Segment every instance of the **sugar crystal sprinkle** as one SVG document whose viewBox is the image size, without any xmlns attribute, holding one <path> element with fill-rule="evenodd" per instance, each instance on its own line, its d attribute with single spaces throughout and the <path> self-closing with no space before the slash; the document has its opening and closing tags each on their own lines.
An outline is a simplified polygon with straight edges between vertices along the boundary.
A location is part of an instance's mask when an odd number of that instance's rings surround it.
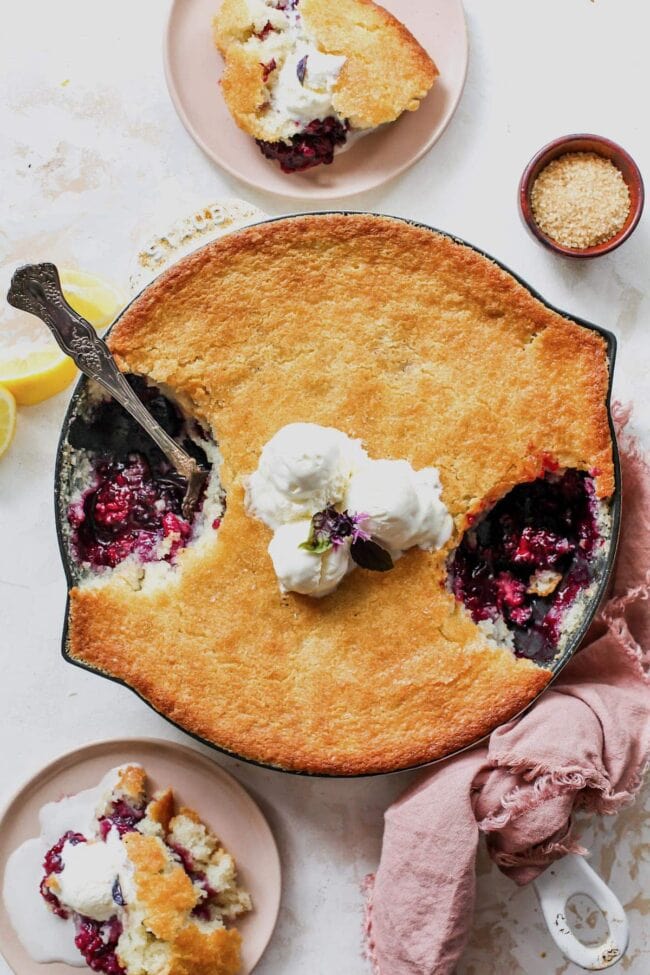
<svg viewBox="0 0 650 975">
<path fill-rule="evenodd" d="M 631 206 L 629 190 L 620 171 L 609 159 L 592 152 L 567 153 L 552 161 L 537 176 L 531 191 L 531 203 L 534 219 L 544 233 L 562 246 L 573 249 L 585 249 L 610 240 L 625 224 Z"/>
</svg>

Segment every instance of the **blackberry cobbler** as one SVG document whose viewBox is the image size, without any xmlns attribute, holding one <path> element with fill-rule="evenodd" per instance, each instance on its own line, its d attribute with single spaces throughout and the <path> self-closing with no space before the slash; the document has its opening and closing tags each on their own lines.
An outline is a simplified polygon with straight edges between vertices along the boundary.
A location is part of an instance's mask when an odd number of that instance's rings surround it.
<svg viewBox="0 0 650 975">
<path fill-rule="evenodd" d="M 132 765 L 113 770 L 104 780 L 105 790 L 84 833 L 67 830 L 45 855 L 40 890 L 47 906 L 60 920 L 73 922 L 74 942 L 90 969 L 110 975 L 173 975 L 189 971 L 234 973 L 240 969 L 240 935 L 231 925 L 234 919 L 251 909 L 250 895 L 237 885 L 235 862 L 193 810 L 182 808 L 176 812 L 174 796 L 170 789 L 151 797 L 146 794 L 146 774 L 140 766 Z"/>
<path fill-rule="evenodd" d="M 350 133 L 361 134 L 396 119 L 404 110 L 416 111 L 438 74 L 435 64 L 404 26 L 384 9 L 368 0 L 341 0 L 334 5 L 328 0 L 224 0 L 214 21 L 215 41 L 226 62 L 221 84 L 224 97 L 237 124 L 256 140 L 263 155 L 278 162 L 286 174 L 333 162 L 335 152 L 344 146 Z"/>
<path fill-rule="evenodd" d="M 95 402 L 91 396 L 87 405 L 78 412 L 70 427 L 69 444 L 81 452 L 75 463 L 86 458 L 80 470 L 71 475 L 78 488 L 67 512 L 72 551 L 78 564 L 85 570 L 97 573 L 125 564 L 133 569 L 151 563 L 174 564 L 179 551 L 192 541 L 203 528 L 218 529 L 225 505 L 225 497 L 214 479 L 209 481 L 190 522 L 182 514 L 182 503 L 186 487 L 186 480 L 174 470 L 165 456 L 134 420 L 115 401 L 102 398 Z M 141 378 L 130 376 L 129 382 L 148 409 L 170 436 L 177 440 L 204 468 L 210 468 L 217 449 L 206 431 L 195 421 L 183 415 L 178 406 Z"/>
<path fill-rule="evenodd" d="M 611 567 L 619 505 L 608 407 L 611 341 L 606 335 L 548 307 L 495 262 L 454 239 L 413 223 L 377 215 L 332 213 L 276 219 L 224 236 L 181 261 L 132 303 L 112 329 L 109 344 L 122 370 L 146 377 L 211 431 L 219 445 L 218 466 L 187 542 L 177 530 L 165 538 L 165 516 L 178 517 L 178 497 L 155 466 L 157 511 L 150 515 L 148 480 L 127 505 L 112 481 L 142 476 L 125 455 L 102 454 L 109 475 L 86 510 L 91 523 L 110 533 L 100 551 L 134 547 L 117 566 L 89 567 L 71 589 L 66 652 L 70 660 L 123 681 L 182 728 L 234 754 L 284 769 L 336 775 L 385 772 L 436 760 L 471 744 L 520 712 L 548 685 L 595 613 Z M 68 552 L 92 549 L 74 526 Z M 223 494 L 216 531 L 208 509 L 217 490 Z M 149 517 L 158 561 L 143 563 L 138 551 L 150 552 Z M 114 516 L 124 535 L 110 535 Z M 192 438 L 208 452 L 212 441 Z"/>
<path fill-rule="evenodd" d="M 598 501 L 593 478 L 584 472 L 573 470 L 557 471 L 557 464 L 550 463 L 551 469 L 534 482 L 518 485 L 482 516 L 475 519 L 450 558 L 449 573 L 453 593 L 468 609 L 473 620 L 496 638 L 505 641 L 519 655 L 545 664 L 554 658 L 564 638 L 583 621 L 580 611 L 601 567 L 610 531 L 608 509 Z"/>
</svg>

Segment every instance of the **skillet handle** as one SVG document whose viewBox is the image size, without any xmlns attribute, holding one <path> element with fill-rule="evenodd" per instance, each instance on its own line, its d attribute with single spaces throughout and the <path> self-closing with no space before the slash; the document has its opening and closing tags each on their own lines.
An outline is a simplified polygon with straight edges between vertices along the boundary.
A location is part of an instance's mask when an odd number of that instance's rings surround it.
<svg viewBox="0 0 650 975">
<path fill-rule="evenodd" d="M 582 856 L 569 854 L 547 868 L 534 883 L 543 915 L 552 938 L 560 951 L 570 961 L 588 971 L 601 971 L 617 963 L 625 955 L 629 940 L 629 925 L 624 909 L 619 900 Z M 599 945 L 589 946 L 582 943 L 572 932 L 566 919 L 566 906 L 569 899 L 576 894 L 588 895 L 602 911 L 608 924 L 609 930 L 606 940 Z"/>
</svg>

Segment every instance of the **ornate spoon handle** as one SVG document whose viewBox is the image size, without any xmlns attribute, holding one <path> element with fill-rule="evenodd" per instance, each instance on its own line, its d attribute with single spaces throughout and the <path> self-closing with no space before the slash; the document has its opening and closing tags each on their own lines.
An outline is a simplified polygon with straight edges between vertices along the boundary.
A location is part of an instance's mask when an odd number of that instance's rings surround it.
<svg viewBox="0 0 650 975">
<path fill-rule="evenodd" d="M 196 502 L 201 482 L 207 475 L 190 455 L 179 446 L 154 419 L 131 388 L 125 377 L 119 370 L 108 347 L 89 322 L 74 311 L 65 300 L 56 266 L 50 263 L 23 266 L 14 273 L 7 298 L 13 306 L 37 316 L 49 327 L 61 349 L 73 359 L 81 371 L 104 387 L 133 417 L 145 430 L 165 454 L 174 468 L 188 480 L 188 492 L 185 499 L 190 513 Z"/>
</svg>

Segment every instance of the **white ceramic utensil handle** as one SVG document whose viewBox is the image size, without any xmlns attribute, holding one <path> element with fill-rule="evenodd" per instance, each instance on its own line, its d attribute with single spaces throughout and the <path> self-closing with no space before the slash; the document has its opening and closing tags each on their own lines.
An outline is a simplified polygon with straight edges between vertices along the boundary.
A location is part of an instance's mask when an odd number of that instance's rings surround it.
<svg viewBox="0 0 650 975">
<path fill-rule="evenodd" d="M 619 900 L 582 856 L 568 855 L 551 865 L 534 883 L 543 914 L 550 933 L 558 948 L 568 960 L 588 971 L 600 971 L 610 967 L 620 960 L 626 952 L 629 938 L 629 928 L 625 911 Z M 602 912 L 608 924 L 609 932 L 605 941 L 599 945 L 590 946 L 582 943 L 573 933 L 567 921 L 567 903 L 572 896 L 581 894 L 590 897 Z"/>
</svg>

